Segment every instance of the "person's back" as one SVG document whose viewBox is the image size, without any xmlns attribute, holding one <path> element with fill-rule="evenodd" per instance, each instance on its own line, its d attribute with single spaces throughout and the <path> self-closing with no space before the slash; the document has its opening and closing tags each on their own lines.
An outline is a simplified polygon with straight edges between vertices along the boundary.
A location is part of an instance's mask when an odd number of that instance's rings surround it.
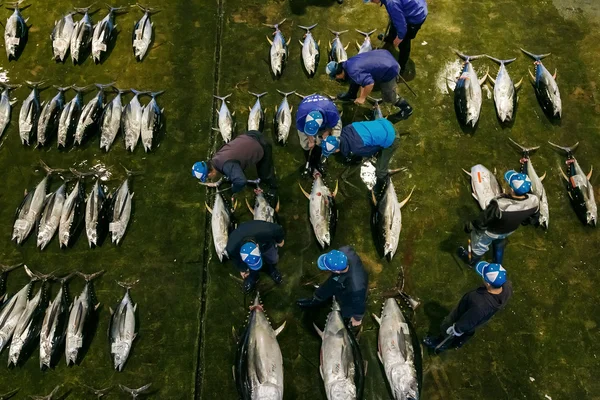
<svg viewBox="0 0 600 400">
<path fill-rule="evenodd" d="M 243 170 L 244 170 L 251 165 L 255 165 L 263 158 L 264 152 L 263 147 L 257 138 L 257 134 L 260 135 L 260 132 L 250 131 L 248 133 L 238 136 L 231 141 L 225 144 L 216 152 L 211 161 L 214 166 L 218 171 L 223 172 L 224 164 L 229 161 L 234 161 L 238 162 Z"/>
<path fill-rule="evenodd" d="M 428 10 L 426 0 L 381 0 L 390 14 L 400 11 L 408 24 L 422 24 L 428 15 Z"/>
<path fill-rule="evenodd" d="M 457 316 L 456 328 L 461 332 L 471 332 L 488 321 L 499 311 L 505 307 L 512 295 L 513 290 L 511 281 L 506 281 L 502 286 L 502 291 L 497 294 L 490 293 L 484 285 L 465 294 L 461 299 L 457 307 L 456 318 Z"/>
<path fill-rule="evenodd" d="M 351 80 L 361 86 L 366 86 L 375 83 L 387 82 L 396 78 L 400 70 L 399 64 L 394 58 L 389 51 L 380 49 L 381 50 L 373 50 L 369 52 L 359 54 L 350 58 L 345 62 L 344 69 Z"/>
</svg>

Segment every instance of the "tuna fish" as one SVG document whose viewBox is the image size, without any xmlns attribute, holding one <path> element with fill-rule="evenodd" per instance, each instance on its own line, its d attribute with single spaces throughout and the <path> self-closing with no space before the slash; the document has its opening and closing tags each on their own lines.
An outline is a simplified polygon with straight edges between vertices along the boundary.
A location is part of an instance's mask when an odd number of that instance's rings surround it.
<svg viewBox="0 0 600 400">
<path fill-rule="evenodd" d="M 8 60 L 17 59 L 21 53 L 27 40 L 28 32 L 27 21 L 28 23 L 29 18 L 25 19 L 24 20 L 19 10 L 19 6 L 23 0 L 13 3 L 9 9 L 14 9 L 13 14 L 8 19 L 5 26 L 5 32 L 4 34 L 5 44 Z"/>
<path fill-rule="evenodd" d="M 85 105 L 80 115 L 75 134 L 74 145 L 80 145 L 84 142 L 85 138 L 99 127 L 100 120 L 104 109 L 104 92 L 106 88 L 111 87 L 114 83 L 104 85 L 96 84 L 98 91 L 97 95 Z"/>
<path fill-rule="evenodd" d="M 220 193 L 215 193 L 215 199 L 212 209 L 205 202 L 205 207 L 211 214 L 211 226 L 215 250 L 218 257 L 221 262 L 226 254 L 225 249 L 227 245 L 228 236 L 233 227 L 233 213 L 229 209 Z M 234 210 L 236 208 L 234 203 Z"/>
<path fill-rule="evenodd" d="M 85 200 L 85 189 L 82 174 L 77 173 L 79 177 L 75 184 L 75 185 L 65 200 L 62 211 L 59 226 L 59 244 L 62 249 L 72 245 L 77 233 L 81 227 L 84 220 Z"/>
<path fill-rule="evenodd" d="M 98 64 L 106 53 L 110 44 L 116 36 L 115 27 L 116 29 L 115 18 L 116 13 L 124 12 L 124 7 L 116 7 L 108 6 L 109 10 L 108 14 L 95 26 L 92 38 L 92 56 L 96 64 Z"/>
<path fill-rule="evenodd" d="M 50 394 L 43 396 L 30 396 L 31 399 L 36 400 L 53 400 L 56 398 L 54 397 L 62 385 L 59 385 L 55 387 Z"/>
<path fill-rule="evenodd" d="M 419 400 L 419 390 L 417 376 L 417 372 L 415 366 L 415 356 L 409 327 L 395 299 L 389 297 L 385 302 L 381 313 L 381 317 L 373 316 L 380 326 L 378 338 L 378 357 L 384 368 L 386 376 L 392 392 L 394 400 Z"/>
<path fill-rule="evenodd" d="M 527 175 L 531 181 L 531 193 L 538 197 L 540 206 L 539 211 L 540 215 L 539 219 L 539 223 L 544 229 L 548 229 L 549 221 L 549 208 L 547 195 L 542 182 L 547 174 L 544 174 L 541 178 L 537 174 L 530 159 L 530 154 L 539 148 L 539 146 L 528 148 L 521 145 L 509 138 L 510 141 L 521 150 L 522 154 L 521 163 L 521 172 Z"/>
<path fill-rule="evenodd" d="M 93 286 L 92 281 L 104 273 L 104 270 L 90 275 L 77 273 L 86 280 L 86 284 L 81 294 L 75 298 L 71 307 L 66 332 L 66 343 L 65 350 L 67 367 L 72 364 L 77 364 L 79 356 L 79 352 L 83 346 L 85 329 L 91 312 L 95 312 L 98 308 L 100 304 L 95 302 L 95 297 L 93 293 Z"/>
<path fill-rule="evenodd" d="M 345 30 L 339 32 L 329 29 L 334 36 L 334 38 L 329 44 L 330 51 L 329 56 L 329 61 L 343 62 L 347 60 L 348 58 L 346 50 L 349 44 L 344 47 L 341 41 L 340 35 L 349 31 Z"/>
<path fill-rule="evenodd" d="M 308 27 L 299 25 L 298 27 L 305 30 L 304 41 L 300 41 L 302 48 L 302 59 L 304 67 L 309 76 L 312 77 L 315 75 L 318 65 L 320 56 L 320 52 L 319 47 L 320 43 L 315 40 L 311 33 L 311 29 L 312 29 L 318 25 L 316 24 Z"/>
<path fill-rule="evenodd" d="M 597 226 L 597 205 L 595 201 L 594 191 L 590 181 L 593 171 L 593 166 L 590 170 L 589 174 L 585 174 L 573 155 L 573 153 L 579 144 L 579 141 L 573 147 L 564 147 L 548 142 L 552 146 L 565 152 L 567 156 L 567 174 L 560 170 L 566 182 L 566 186 L 572 205 L 581 221 L 586 225 Z"/>
<path fill-rule="evenodd" d="M 485 210 L 490 201 L 502 193 L 502 190 L 495 176 L 484 166 L 479 164 L 478 164 L 471 168 L 471 172 L 470 173 L 463 169 L 464 172 L 471 177 L 472 195 L 479 204 L 482 210 Z"/>
<path fill-rule="evenodd" d="M 145 152 L 151 151 L 158 137 L 160 130 L 162 127 L 162 118 L 164 110 L 159 107 L 155 97 L 165 92 L 163 91 L 150 93 L 151 100 L 143 109 L 141 123 L 141 137 Z"/>
<path fill-rule="evenodd" d="M 51 240 L 59 226 L 64 205 L 66 196 L 66 183 L 63 183 L 56 192 L 52 193 L 46 202 L 39 224 L 37 236 L 37 245 L 42 251 Z"/>
<path fill-rule="evenodd" d="M 94 186 L 86 201 L 85 220 L 86 234 L 90 248 L 92 248 L 100 244 L 105 233 L 108 225 L 107 207 L 108 203 L 106 196 L 98 177 Z"/>
<path fill-rule="evenodd" d="M 60 279 L 61 286 L 55 297 L 46 310 L 40 334 L 40 369 L 48 368 L 52 368 L 61 345 L 65 337 L 69 313 L 69 297 L 67 285 L 68 281 L 76 274 L 72 273 Z"/>
<path fill-rule="evenodd" d="M 148 390 L 152 384 L 150 383 L 136 389 L 132 389 L 120 384 L 119 385 L 120 389 L 125 392 L 130 394 L 132 397 L 132 399 L 136 399 L 142 394 Z"/>
<path fill-rule="evenodd" d="M 378 242 L 378 248 L 382 256 L 391 261 L 397 249 L 402 225 L 401 209 L 409 200 L 414 190 L 414 187 L 406 198 L 401 202 L 399 202 L 395 190 L 393 183 L 388 175 L 386 184 L 382 191 L 381 195 L 372 192 L 373 209 L 372 226 L 374 232 L 374 236 Z"/>
<path fill-rule="evenodd" d="M 66 147 L 71 138 L 74 138 L 78 123 L 83 107 L 83 94 L 88 87 L 81 88 L 75 86 L 71 86 L 76 93 L 72 100 L 67 103 L 64 107 L 59 118 L 58 129 L 57 148 Z"/>
<path fill-rule="evenodd" d="M 9 368 L 12 365 L 17 366 L 22 350 L 38 337 L 40 333 L 41 325 L 47 303 L 47 297 L 46 282 L 52 278 L 52 274 L 44 275 L 35 272 L 35 276 L 42 281 L 42 285 L 35 296 L 30 300 L 28 300 L 24 309 L 16 325 L 9 351 L 8 364 Z"/>
<path fill-rule="evenodd" d="M 265 314 L 263 306 L 257 293 L 248 318 L 248 324 L 244 330 L 238 344 L 235 365 L 233 369 L 239 396 L 243 399 L 249 399 L 282 400 L 284 391 L 283 360 L 277 337 L 284 330 L 285 322 L 275 331 L 271 326 Z"/>
<path fill-rule="evenodd" d="M 132 206 L 132 199 L 135 193 L 130 193 L 129 188 L 129 178 L 133 173 L 130 171 L 126 170 L 127 174 L 127 178 L 125 180 L 119 187 L 114 195 L 111 207 L 112 211 L 111 221 L 109 225 L 109 231 L 112 236 L 112 242 L 117 245 L 119 245 L 125 233 L 130 219 Z"/>
<path fill-rule="evenodd" d="M 136 330 L 135 315 L 138 305 L 133 303 L 130 297 L 130 290 L 137 281 L 129 284 L 125 283 L 117 283 L 121 286 L 126 289 L 125 295 L 115 310 L 110 309 L 111 315 L 111 319 L 108 334 L 115 370 L 122 371 L 130 352 L 133 342 L 136 337 Z"/>
<path fill-rule="evenodd" d="M 37 126 L 37 140 L 38 146 L 44 146 L 57 131 L 61 113 L 65 105 L 65 99 L 64 92 L 68 90 L 71 87 L 55 87 L 58 91 L 57 95 L 49 102 L 45 103 L 40 114 Z"/>
<path fill-rule="evenodd" d="M 338 217 L 338 213 L 335 201 L 335 197 L 337 194 L 338 186 L 336 180 L 336 187 L 333 194 L 325 184 L 320 174 L 316 172 L 310 195 L 299 185 L 301 190 L 309 201 L 309 217 L 314 233 L 319 244 L 324 249 L 330 245 L 335 232 Z"/>
<path fill-rule="evenodd" d="M 136 146 L 141 134 L 143 108 L 139 101 L 139 96 L 148 93 L 146 92 L 141 92 L 131 89 L 134 94 L 134 96 L 124 109 L 123 111 L 121 123 L 124 136 L 126 150 L 130 150 L 132 153 Z"/>
<path fill-rule="evenodd" d="M 380 104 L 384 101 L 380 98 L 376 98 L 368 97 L 370 101 L 374 103 L 373 112 L 373 120 L 385 118 L 381 109 Z"/>
<path fill-rule="evenodd" d="M 264 128 L 265 117 L 264 116 L 264 112 L 261 106 L 260 98 L 268 93 L 266 92 L 260 94 L 249 92 L 251 94 L 256 97 L 256 101 L 252 108 L 249 107 L 248 128 L 249 131 L 253 130 L 262 132 Z"/>
<path fill-rule="evenodd" d="M 10 342 L 17 324 L 26 307 L 33 283 L 39 279 L 25 265 L 25 270 L 30 278 L 30 282 L 11 298 L 3 307 L 0 311 L 0 353 Z"/>
<path fill-rule="evenodd" d="M 285 38 L 279 28 L 286 20 L 285 18 L 278 24 L 271 25 L 267 24 L 262 24 L 269 27 L 275 29 L 273 35 L 274 37 L 272 41 L 267 35 L 267 39 L 271 46 L 270 51 L 270 60 L 271 70 L 276 79 L 282 75 L 283 69 L 288 58 L 288 46 L 291 40 L 291 39 L 286 42 Z"/>
<path fill-rule="evenodd" d="M 248 208 L 253 215 L 255 220 L 260 220 L 273 223 L 277 223 L 277 214 L 279 211 L 279 201 L 275 208 L 271 207 L 264 195 L 262 189 L 258 189 L 254 191 L 256 195 L 254 208 L 251 207 L 247 199 L 246 198 L 246 203 Z"/>
<path fill-rule="evenodd" d="M 10 90 L 20 87 L 20 85 L 16 85 L 0 84 L 4 88 L 0 97 L 0 138 L 3 135 L 10 121 L 11 117 L 12 106 L 16 104 L 17 101 L 10 101 Z"/>
<path fill-rule="evenodd" d="M 512 80 L 505 66 L 515 61 L 517 59 L 502 60 L 487 56 L 490 59 L 499 64 L 499 69 L 495 81 L 488 73 L 487 78 L 492 81 L 494 88 L 494 99 L 497 115 L 502 123 L 508 123 L 513 122 L 514 115 L 516 110 L 518 97 L 517 94 L 517 90 L 521 87 L 522 80 L 515 85 Z"/>
<path fill-rule="evenodd" d="M 293 123 L 292 117 L 292 113 L 293 107 L 290 107 L 288 100 L 288 96 L 293 94 L 296 92 L 294 91 L 286 93 L 287 92 L 277 91 L 285 97 L 280 104 L 276 112 L 274 119 L 274 129 L 277 135 L 277 139 L 279 144 L 284 145 L 287 141 L 291 127 Z"/>
<path fill-rule="evenodd" d="M 543 64 L 541 60 L 552 53 L 538 55 L 528 52 L 521 48 L 522 51 L 529 56 L 534 59 L 535 71 L 535 78 L 530 70 L 529 72 L 537 99 L 544 112 L 549 117 L 555 119 L 560 119 L 562 112 L 562 104 L 559 89 L 556 80 L 556 69 L 554 75 L 552 75 Z"/>
<path fill-rule="evenodd" d="M 133 40 L 133 47 L 134 55 L 137 61 L 142 61 L 148 51 L 148 50 L 153 39 L 153 22 L 151 22 L 151 15 L 159 10 L 144 7 L 138 4 L 136 4 L 144 13 L 143 17 L 134 25 L 132 42 Z"/>
<path fill-rule="evenodd" d="M 454 88 L 454 102 L 455 110 L 459 123 L 464 126 L 474 128 L 479 120 L 482 102 L 482 93 L 481 86 L 487 78 L 487 74 L 481 79 L 478 78 L 476 73 L 470 61 L 483 57 L 482 55 L 472 56 L 468 56 L 456 51 L 457 55 L 464 60 L 463 68 Z"/>
<path fill-rule="evenodd" d="M 22 244 L 32 231 L 40 218 L 41 214 L 47 199 L 46 192 L 51 173 L 61 171 L 52 169 L 42 162 L 43 167 L 47 173 L 43 180 L 39 182 L 35 189 L 26 194 L 22 202 L 16 212 L 12 238 L 18 244 Z"/>
<path fill-rule="evenodd" d="M 121 100 L 122 94 L 129 92 L 127 90 L 114 89 L 118 92 L 117 93 L 113 100 L 105 106 L 101 119 L 100 126 L 101 137 L 100 140 L 100 149 L 104 149 L 108 152 L 116 137 L 121 126 L 121 117 L 123 112 L 122 99 Z"/>
<path fill-rule="evenodd" d="M 355 29 L 357 32 L 365 36 L 365 38 L 362 44 L 359 44 L 357 41 L 356 44 L 358 50 L 358 54 L 364 53 L 373 50 L 372 44 L 370 38 L 371 35 L 376 32 L 376 29 L 368 32 L 364 32 L 357 29 Z"/>
<path fill-rule="evenodd" d="M 103 389 L 96 389 L 92 387 L 83 384 L 80 385 L 85 388 L 89 393 L 94 395 L 97 399 L 101 399 L 103 397 L 111 390 L 112 390 L 112 386 L 109 386 Z"/>
<path fill-rule="evenodd" d="M 234 111 L 233 115 L 228 108 L 226 103 L 226 99 L 232 95 L 230 94 L 223 97 L 215 96 L 214 97 L 222 101 L 221 107 L 217 110 L 218 114 L 218 129 L 214 128 L 212 129 L 220 132 L 225 143 L 227 143 L 231 140 L 235 126 L 233 119 Z"/>
<path fill-rule="evenodd" d="M 44 82 L 31 82 L 27 81 L 28 86 L 32 88 L 30 95 L 23 102 L 20 110 L 19 123 L 19 127 L 20 137 L 23 145 L 29 145 L 32 133 L 37 131 L 37 125 L 41 107 L 40 104 L 39 93 L 40 89 L 39 88 Z"/>
<path fill-rule="evenodd" d="M 71 39 L 75 28 L 75 24 L 73 18 L 74 11 L 68 13 L 59 20 L 55 22 L 55 26 L 51 35 L 53 50 L 53 55 L 56 62 L 64 62 L 68 51 L 69 51 Z"/>
<path fill-rule="evenodd" d="M 88 50 L 92 40 L 93 30 L 93 23 L 89 14 L 89 11 L 90 7 L 74 9 L 79 13 L 85 14 L 82 19 L 76 23 L 71 37 L 70 48 L 73 65 L 80 64 L 84 61 L 85 54 Z"/>
<path fill-rule="evenodd" d="M 327 318 L 326 324 L 323 331 L 313 324 L 322 341 L 320 355 L 320 373 L 324 383 L 327 400 L 357 400 L 363 398 L 364 378 L 365 373 L 360 349 L 353 334 L 349 332 L 343 321 L 339 304 L 334 298 L 332 309 Z"/>
</svg>

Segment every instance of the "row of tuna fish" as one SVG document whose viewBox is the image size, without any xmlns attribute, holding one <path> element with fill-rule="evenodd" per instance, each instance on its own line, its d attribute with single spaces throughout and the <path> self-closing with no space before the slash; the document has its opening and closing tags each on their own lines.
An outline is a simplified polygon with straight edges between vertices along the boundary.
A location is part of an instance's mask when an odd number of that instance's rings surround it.
<svg viewBox="0 0 600 400">
<path fill-rule="evenodd" d="M 279 27 L 287 20 L 285 19 L 277 24 L 263 24 L 274 29 L 273 39 L 266 37 L 271 46 L 270 51 L 270 60 L 271 72 L 275 78 L 279 78 L 282 74 L 286 63 L 289 57 L 288 47 L 292 39 L 286 40 Z M 311 30 L 317 26 L 317 24 L 310 26 L 297 26 L 305 31 L 303 40 L 299 41 L 301 48 L 302 60 L 303 66 L 307 74 L 311 77 L 315 75 L 319 63 L 320 55 L 320 42 L 313 37 Z M 346 51 L 350 43 L 344 46 L 340 38 L 340 35 L 349 31 L 342 31 L 338 32 L 330 29 L 328 30 L 335 36 L 329 43 L 329 60 L 340 62 L 348 60 L 348 56 Z M 355 30 L 359 33 L 364 36 L 363 44 L 356 42 L 358 54 L 371 51 L 373 48 L 370 37 L 375 31 L 364 32 L 359 30 Z"/>
<path fill-rule="evenodd" d="M 597 225 L 597 205 L 595 201 L 594 191 L 590 181 L 593 169 L 586 176 L 573 154 L 579 143 L 571 147 L 564 147 L 548 142 L 551 146 L 565 153 L 567 157 L 566 166 L 567 172 L 561 171 L 571 203 L 577 215 L 584 224 L 593 226 Z M 537 150 L 540 146 L 527 148 L 510 139 L 513 144 L 519 148 L 522 154 L 521 162 L 521 172 L 527 174 L 531 181 L 531 193 L 539 198 L 540 208 L 540 214 L 539 223 L 544 229 L 548 229 L 549 223 L 549 210 L 547 194 L 542 183 L 546 174 L 540 177 L 535 170 L 530 158 L 531 153 Z M 470 172 L 464 171 L 471 176 L 472 194 L 482 209 L 485 209 L 491 200 L 503 192 L 494 174 L 481 164 L 472 167 Z"/>
<path fill-rule="evenodd" d="M 118 385 L 121 390 L 122 391 L 131 395 L 133 399 L 137 399 L 140 395 L 145 394 L 152 384 L 150 383 L 138 388 L 130 388 L 121 384 Z M 69 389 L 66 393 L 59 396 L 57 394 L 63 385 L 57 385 L 48 395 L 40 396 L 31 396 L 30 398 L 37 400 L 46 400 L 63 399 L 73 391 Z M 86 391 L 87 395 L 94 395 L 98 399 L 103 397 L 112 390 L 112 386 L 101 389 L 96 389 L 84 384 L 80 384 Z M 0 400 L 7 400 L 18 394 L 19 388 L 14 390 L 0 395 Z"/>
<path fill-rule="evenodd" d="M 275 111 L 273 119 L 273 131 L 275 134 L 277 142 L 281 145 L 285 145 L 288 141 L 290 130 L 294 123 L 292 116 L 293 106 L 290 105 L 287 97 L 294 94 L 303 99 L 307 97 L 294 91 L 290 92 L 285 92 L 277 90 L 283 97 L 283 99 Z M 232 94 L 221 97 L 214 95 L 215 98 L 221 100 L 221 107 L 217 109 L 218 116 L 217 120 L 218 128 L 212 128 L 220 133 L 225 143 L 232 139 L 236 129 L 236 124 L 234 120 L 235 112 L 232 114 L 227 105 L 227 100 Z M 263 109 L 260 99 L 268 93 L 258 93 L 248 92 L 257 98 L 252 107 L 248 107 L 249 112 L 247 126 L 247 130 L 252 130 L 263 131 L 266 123 L 266 115 L 267 108 Z M 338 124 L 333 130 L 333 135 L 338 137 L 341 132 L 342 126 L 341 117 Z"/>
<path fill-rule="evenodd" d="M 81 145 L 98 131 L 100 132 L 100 148 L 108 152 L 119 132 L 123 131 L 125 148 L 133 152 L 140 138 L 146 152 L 153 150 L 162 126 L 164 109 L 159 108 L 156 97 L 164 92 L 151 92 L 115 89 L 116 95 L 112 100 L 107 102 L 106 90 L 115 84 L 96 84 L 98 91 L 94 98 L 84 105 L 83 93 L 90 87 L 54 87 L 59 91 L 51 100 L 40 103 L 40 94 L 42 82 L 27 82 L 32 90 L 21 106 L 19 117 L 19 135 L 23 145 L 30 145 L 32 138 L 36 138 L 38 146 L 47 146 L 56 135 L 58 148 L 64 148 L 71 144 Z M 12 106 L 17 102 L 10 99 L 10 90 L 19 87 L 15 85 L 2 84 L 4 89 L 0 98 L 0 136 L 4 133 L 10 121 Z M 131 91 L 134 95 L 128 104 L 123 106 L 122 95 Z M 152 99 L 148 104 L 142 105 L 138 98 L 148 94 Z M 65 93 L 71 89 L 76 93 L 70 101 L 66 102 Z"/>
<path fill-rule="evenodd" d="M 285 327 L 285 322 L 277 329 L 272 328 L 257 294 L 253 304 L 250 308 L 250 315 L 239 339 L 233 370 L 238 392 L 242 399 L 259 399 L 282 400 L 284 392 L 284 379 L 283 360 L 277 337 Z M 364 382 L 367 366 L 363 360 L 358 342 L 343 320 L 339 304 L 334 299 L 332 310 L 329 314 L 323 331 L 314 326 L 322 341 L 320 353 L 320 372 L 328 400 L 363 400 Z M 378 338 L 378 356 L 383 366 L 393 399 L 398 400 L 417 400 L 419 396 L 419 388 L 411 330 L 395 298 L 385 300 L 380 316 L 373 315 L 380 326 Z"/>
<path fill-rule="evenodd" d="M 90 50 L 95 63 L 101 62 L 105 57 L 117 34 L 116 30 L 115 15 L 122 12 L 126 12 L 124 6 L 120 8 L 109 6 L 107 15 L 98 23 L 94 25 L 89 12 L 91 6 L 86 8 L 77 8 L 67 14 L 57 21 L 51 35 L 54 59 L 59 62 L 63 62 L 70 50 L 73 64 L 81 64 Z M 19 9 L 20 2 L 12 4 L 14 11 L 7 21 L 4 34 L 5 44 L 8 60 L 17 59 L 22 52 L 27 41 L 29 28 L 27 24 L 29 18 L 24 19 Z M 139 62 L 143 59 L 151 45 L 153 38 L 153 25 L 150 15 L 157 11 L 137 4 L 144 14 L 142 18 L 134 24 L 132 41 L 134 56 Z M 82 19 L 76 22 L 72 18 L 77 13 L 83 14 Z"/>
<path fill-rule="evenodd" d="M 48 193 L 48 188 L 52 174 L 61 171 L 52 169 L 42 163 L 47 173 L 43 180 L 38 183 L 34 189 L 26 193 L 16 212 L 13 228 L 12 239 L 18 244 L 22 244 L 37 227 L 37 246 L 42 250 L 48 245 L 57 231 L 60 248 L 66 248 L 72 246 L 81 230 L 84 226 L 90 248 L 101 245 L 107 232 L 111 233 L 112 242 L 116 245 L 121 243 L 130 220 L 134 193 L 130 192 L 129 179 L 132 173 L 127 170 L 127 177 L 116 190 L 113 194 L 107 196 L 101 183 L 101 179 L 98 175 L 95 183 L 86 200 L 84 177 L 95 173 L 82 174 L 72 169 L 75 176 L 75 184 L 68 193 L 68 182 L 64 182 L 55 192 Z"/>
<path fill-rule="evenodd" d="M 469 56 L 456 51 L 459 57 L 464 60 L 461 72 L 454 89 L 454 105 L 458 120 L 465 127 L 475 128 L 479 119 L 483 97 L 481 87 L 488 80 L 493 84 L 493 94 L 497 116 L 501 123 L 508 124 L 512 123 L 516 115 L 518 97 L 517 92 L 522 83 L 522 78 L 516 85 L 509 74 L 506 65 L 514 62 L 516 58 L 504 60 L 485 55 Z M 544 112 L 550 119 L 560 119 L 562 114 L 562 104 L 559 90 L 556 80 L 556 71 L 553 75 L 546 69 L 541 60 L 551 54 L 537 55 L 521 49 L 526 54 L 534 59 L 535 75 L 529 71 L 536 97 Z M 497 63 L 500 66 L 495 80 L 488 73 L 480 79 L 472 65 L 471 61 L 476 60 L 485 56 Z"/>
<path fill-rule="evenodd" d="M 0 351 L 9 346 L 9 366 L 15 366 L 24 361 L 21 356 L 24 348 L 28 348 L 39 337 L 40 369 L 55 367 L 60 357 L 58 352 L 65 341 L 66 366 L 79 363 L 81 359 L 81 348 L 91 339 L 90 324 L 99 306 L 94 293 L 92 281 L 104 273 L 104 270 L 90 275 L 79 272 L 75 272 L 61 278 L 56 278 L 51 274 L 44 275 L 33 271 L 24 266 L 26 272 L 31 281 L 8 300 L 6 292 L 1 299 L 3 304 L 0 310 Z M 126 362 L 136 335 L 136 327 L 135 316 L 137 305 L 132 302 L 129 292 L 133 284 L 119 283 L 126 291 L 125 295 L 114 311 L 111 308 L 111 320 L 108 332 L 110 347 L 115 369 L 121 371 Z M 66 283 L 75 276 L 81 276 L 86 282 L 82 293 L 70 301 Z M 53 300 L 48 304 L 48 283 L 51 279 L 60 282 L 60 288 Z M 4 292 L 8 272 L 23 264 L 3 268 L 0 275 L 1 287 Z M 36 295 L 30 298 L 35 281 L 41 281 L 41 286 Z"/>
</svg>

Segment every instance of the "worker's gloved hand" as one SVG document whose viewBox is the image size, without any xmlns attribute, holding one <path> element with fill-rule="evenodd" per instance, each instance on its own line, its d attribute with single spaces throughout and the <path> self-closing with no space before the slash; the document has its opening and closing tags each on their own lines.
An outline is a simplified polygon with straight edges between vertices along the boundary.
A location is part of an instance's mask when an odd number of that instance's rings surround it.
<svg viewBox="0 0 600 400">
<path fill-rule="evenodd" d="M 298 299 L 295 303 L 300 307 L 304 309 L 317 307 L 322 304 L 323 301 L 314 297 L 310 298 L 306 298 Z"/>
<path fill-rule="evenodd" d="M 474 228 L 472 223 L 473 222 L 469 221 L 465 223 L 463 228 L 465 233 L 470 234 Z"/>
<path fill-rule="evenodd" d="M 452 335 L 456 337 L 459 337 L 463 335 L 463 333 L 456 330 L 455 325 L 456 324 L 452 324 L 446 331 L 447 336 L 448 335 Z"/>
</svg>

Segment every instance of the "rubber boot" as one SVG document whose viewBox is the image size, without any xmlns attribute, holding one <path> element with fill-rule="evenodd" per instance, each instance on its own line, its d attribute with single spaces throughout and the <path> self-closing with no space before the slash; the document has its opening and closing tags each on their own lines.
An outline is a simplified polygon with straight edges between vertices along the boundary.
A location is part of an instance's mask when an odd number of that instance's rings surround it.
<svg viewBox="0 0 600 400">
<path fill-rule="evenodd" d="M 412 114 L 413 110 L 409 103 L 403 98 L 399 98 L 397 102 L 394 105 L 400 109 L 397 113 L 393 114 L 388 117 L 388 120 L 393 123 L 399 122 L 399 121 L 408 119 Z"/>
<path fill-rule="evenodd" d="M 277 270 L 276 265 L 267 265 L 268 267 L 268 273 L 274 282 L 278 285 L 282 283 L 282 276 L 278 269 Z"/>
<path fill-rule="evenodd" d="M 501 239 L 497 240 L 494 240 L 492 244 L 493 252 L 493 263 L 502 264 L 503 260 L 504 250 L 506 246 L 506 239 Z"/>
<path fill-rule="evenodd" d="M 469 261 L 469 254 L 468 250 L 461 246 L 457 249 L 457 255 L 465 264 L 471 268 L 473 268 L 482 258 L 482 256 L 478 256 L 471 252 L 471 257 Z"/>
<path fill-rule="evenodd" d="M 252 273 L 252 272 L 244 279 L 243 288 L 244 292 L 247 294 L 253 291 L 254 290 L 259 279 L 258 273 Z"/>
</svg>

